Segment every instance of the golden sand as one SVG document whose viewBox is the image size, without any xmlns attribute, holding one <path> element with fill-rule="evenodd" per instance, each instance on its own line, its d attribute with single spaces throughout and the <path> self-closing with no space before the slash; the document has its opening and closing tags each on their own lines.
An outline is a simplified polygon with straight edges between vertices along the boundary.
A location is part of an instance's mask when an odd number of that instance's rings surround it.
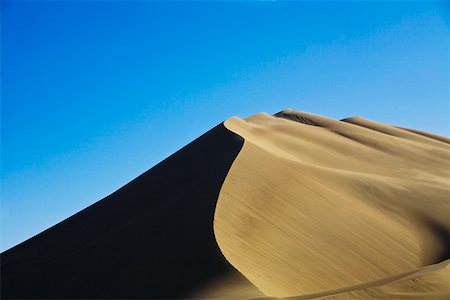
<svg viewBox="0 0 450 300">
<path fill-rule="evenodd" d="M 224 123 L 227 128 L 244 138 L 244 145 L 231 167 L 220 192 L 214 219 L 214 233 L 220 249 L 227 260 L 266 296 L 298 299 L 328 296 L 332 299 L 365 298 L 450 298 L 450 270 L 447 266 L 450 248 L 450 140 L 445 137 L 383 124 L 357 117 L 339 121 L 307 113 L 287 110 L 276 115 L 258 114 L 245 119 L 231 118 Z"/>
</svg>

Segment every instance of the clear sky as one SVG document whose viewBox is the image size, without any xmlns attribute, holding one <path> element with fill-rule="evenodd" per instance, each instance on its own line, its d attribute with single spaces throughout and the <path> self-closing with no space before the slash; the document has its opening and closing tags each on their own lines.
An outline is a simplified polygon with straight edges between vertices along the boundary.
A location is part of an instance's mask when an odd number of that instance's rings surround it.
<svg viewBox="0 0 450 300">
<path fill-rule="evenodd" d="M 1 251 L 34 235 L 109 194 L 217 124 L 232 116 L 244 117 L 260 112 L 275 113 L 287 107 L 339 119 L 358 115 L 374 120 L 449 135 L 450 93 L 450 2 L 238 2 L 182 3 L 104 1 L 20 2 L 2 1 L 1 110 Z"/>
</svg>

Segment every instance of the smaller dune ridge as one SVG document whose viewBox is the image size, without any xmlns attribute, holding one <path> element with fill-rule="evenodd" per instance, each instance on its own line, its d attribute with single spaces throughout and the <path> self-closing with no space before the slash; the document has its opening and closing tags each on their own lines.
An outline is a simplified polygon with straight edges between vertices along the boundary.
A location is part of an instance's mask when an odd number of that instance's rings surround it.
<svg viewBox="0 0 450 300">
<path fill-rule="evenodd" d="M 316 125 L 313 121 L 302 114 L 294 111 L 292 110 L 283 110 L 273 115 L 276 117 L 284 118 L 287 119 L 292 120 L 299 123 L 309 125 L 316 126 Z"/>
<path fill-rule="evenodd" d="M 267 296 L 306 299 L 328 296 L 332 299 L 365 298 L 394 298 L 411 297 L 435 299 L 450 296 L 449 258 L 450 240 L 450 142 L 446 137 L 388 125 L 358 117 L 336 120 L 296 110 L 284 110 L 274 115 L 260 113 L 244 119 L 232 118 L 224 122 L 227 128 L 244 138 L 244 145 L 230 169 L 220 192 L 214 219 L 214 231 L 220 249 L 229 262 Z"/>
</svg>

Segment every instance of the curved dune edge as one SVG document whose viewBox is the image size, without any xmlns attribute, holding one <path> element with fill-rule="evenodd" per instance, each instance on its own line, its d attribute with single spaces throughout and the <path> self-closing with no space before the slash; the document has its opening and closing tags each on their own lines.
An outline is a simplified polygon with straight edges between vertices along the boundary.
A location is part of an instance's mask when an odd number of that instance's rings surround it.
<svg viewBox="0 0 450 300">
<path fill-rule="evenodd" d="M 214 218 L 214 233 L 221 251 L 231 264 L 267 296 L 280 297 L 321 297 L 374 285 L 390 286 L 405 276 L 422 276 L 424 268 L 436 273 L 435 265 L 449 258 L 450 226 L 449 180 L 450 176 L 450 147 L 445 137 L 387 125 L 359 118 L 351 118 L 338 121 L 306 113 L 287 110 L 274 116 L 258 114 L 243 120 L 232 118 L 223 123 L 228 129 L 244 138 L 244 144 L 227 175 L 220 191 Z M 395 296 L 395 290 L 378 293 L 387 297 Z M 449 272 L 444 272 L 440 279 L 450 283 Z M 428 289 L 437 289 L 446 295 L 446 291 L 427 284 Z M 414 285 L 405 291 L 414 291 Z"/>
</svg>

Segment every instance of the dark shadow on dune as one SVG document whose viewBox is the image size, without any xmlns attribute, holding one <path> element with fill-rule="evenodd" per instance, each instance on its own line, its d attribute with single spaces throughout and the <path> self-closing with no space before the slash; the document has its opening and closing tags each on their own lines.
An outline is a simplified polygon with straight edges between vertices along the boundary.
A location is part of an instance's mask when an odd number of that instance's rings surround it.
<svg viewBox="0 0 450 300">
<path fill-rule="evenodd" d="M 314 126 L 320 126 L 314 122 L 308 118 L 307 118 L 303 116 L 298 112 L 289 112 L 281 111 L 277 113 L 273 115 L 273 116 L 297 122 L 302 124 Z"/>
<path fill-rule="evenodd" d="M 431 233 L 437 237 L 440 242 L 441 246 L 431 259 L 431 260 L 426 262 L 426 265 L 430 264 L 434 264 L 442 262 L 450 258 L 450 231 L 445 227 L 439 223 L 429 218 L 424 217 L 425 226 L 430 229 Z"/>
<path fill-rule="evenodd" d="M 203 283 L 234 269 L 222 255 L 214 238 L 213 227 L 214 210 L 221 186 L 232 163 L 243 145 L 243 139 L 228 130 L 221 124 L 216 127 L 109 196 L 36 236 L 1 254 L 1 298 L 174 298 L 185 297 Z"/>
</svg>

